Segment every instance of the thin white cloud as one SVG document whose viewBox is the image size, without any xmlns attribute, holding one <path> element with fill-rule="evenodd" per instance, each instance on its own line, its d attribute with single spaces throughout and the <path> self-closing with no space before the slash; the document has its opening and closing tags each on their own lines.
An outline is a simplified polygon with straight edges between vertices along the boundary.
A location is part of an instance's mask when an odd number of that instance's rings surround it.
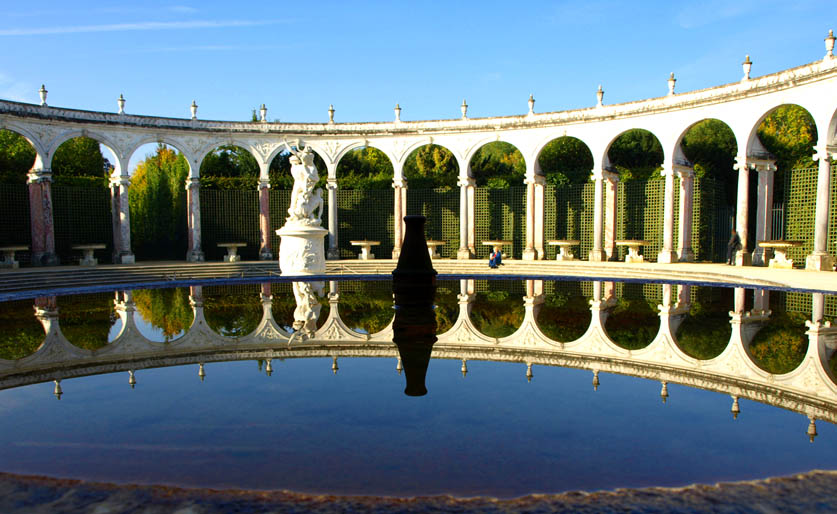
<svg viewBox="0 0 837 514">
<path fill-rule="evenodd" d="M 198 9 L 189 6 L 181 5 L 176 5 L 168 7 L 169 11 L 178 13 L 189 14 L 197 13 Z"/>
<path fill-rule="evenodd" d="M 198 20 L 194 21 L 160 22 L 147 22 L 112 24 L 30 28 L 14 29 L 0 29 L 0 36 L 25 36 L 108 32 L 169 30 L 180 30 L 214 28 L 241 27 L 276 24 L 278 20 L 257 21 L 251 20 L 235 20 L 227 21 Z"/>
</svg>

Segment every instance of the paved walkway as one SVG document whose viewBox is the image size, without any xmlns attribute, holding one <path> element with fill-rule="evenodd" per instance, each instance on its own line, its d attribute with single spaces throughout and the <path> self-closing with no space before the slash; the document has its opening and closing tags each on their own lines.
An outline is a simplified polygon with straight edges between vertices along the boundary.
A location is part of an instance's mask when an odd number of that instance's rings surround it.
<svg viewBox="0 0 837 514">
<path fill-rule="evenodd" d="M 736 267 L 712 263 L 677 263 L 673 264 L 572 261 L 567 262 L 506 260 L 500 269 L 489 269 L 485 260 L 459 260 L 439 259 L 432 263 L 441 276 L 454 275 L 450 278 L 487 276 L 517 278 L 567 278 L 613 280 L 683 282 L 702 284 L 728 284 L 753 287 L 782 288 L 837 293 L 837 273 L 802 270 L 782 270 L 759 267 Z M 277 261 L 247 261 L 235 263 L 208 262 L 204 263 L 192 263 L 173 261 L 155 261 L 128 265 L 102 265 L 95 267 L 66 266 L 4 270 L 0 271 L 0 300 L 9 298 L 9 294 L 51 288 L 65 289 L 64 295 L 75 291 L 104 290 L 113 285 L 177 286 L 204 281 L 237 282 L 281 279 Z M 326 276 L 343 278 L 390 274 L 396 265 L 396 260 L 382 259 L 367 261 L 353 259 L 327 261 Z"/>
</svg>

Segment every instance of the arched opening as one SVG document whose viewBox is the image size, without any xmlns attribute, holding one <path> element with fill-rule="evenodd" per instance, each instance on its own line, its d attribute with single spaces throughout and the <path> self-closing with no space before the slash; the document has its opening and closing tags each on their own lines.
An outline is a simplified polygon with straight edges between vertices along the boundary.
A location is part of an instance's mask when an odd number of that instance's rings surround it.
<svg viewBox="0 0 837 514">
<path fill-rule="evenodd" d="M 663 287 L 659 284 L 623 283 L 615 283 L 614 294 L 617 299 L 615 305 L 610 311 L 606 319 L 604 327 L 611 340 L 620 347 L 630 350 L 636 350 L 644 348 L 652 342 L 659 331 L 660 321 L 657 305 L 662 303 Z"/>
<path fill-rule="evenodd" d="M 716 119 L 706 119 L 693 124 L 682 136 L 678 147 L 683 156 L 675 156 L 675 164 L 683 166 L 685 174 L 681 173 L 679 178 L 680 186 L 676 193 L 676 205 L 681 207 L 684 196 L 690 194 L 691 202 L 686 204 L 690 213 L 678 208 L 680 215 L 690 216 L 691 222 L 678 216 L 675 220 L 678 234 L 678 249 L 681 253 L 690 250 L 695 261 L 723 261 L 726 257 L 726 245 L 730 237 L 730 230 L 733 225 L 737 183 L 737 174 L 734 168 L 738 148 L 735 136 L 731 128 L 724 122 Z M 690 175 L 689 168 L 694 171 Z"/>
<path fill-rule="evenodd" d="M 270 188 L 268 194 L 268 202 L 270 217 L 268 233 L 270 237 L 270 247 L 274 256 L 278 254 L 280 238 L 275 231 L 283 226 L 288 215 L 294 181 L 291 173 L 290 152 L 285 148 L 271 160 L 268 171 Z M 329 198 L 325 191 L 328 175 L 327 167 L 322 157 L 314 150 L 314 163 L 320 179 L 314 188 L 323 188 L 322 227 L 328 227 L 328 206 Z"/>
<path fill-rule="evenodd" d="M 588 146 L 582 140 L 568 136 L 564 136 L 552 140 L 543 147 L 538 156 L 538 162 L 546 183 L 544 210 L 544 231 L 548 239 L 563 240 L 576 240 L 580 243 L 579 247 L 572 249 L 578 258 L 588 256 L 593 244 L 593 225 L 594 185 L 590 180 L 590 175 L 595 162 Z M 558 248 L 554 245 L 546 245 L 546 258 L 555 258 Z"/>
<path fill-rule="evenodd" d="M 260 245 L 259 222 L 259 193 L 257 189 L 260 171 L 258 163 L 255 158 L 247 149 L 233 145 L 221 145 L 203 157 L 200 167 L 201 246 L 207 260 L 220 261 L 227 253 L 227 249 L 217 245 L 227 243 L 242 243 L 246 245 L 237 249 L 243 259 L 252 260 L 258 258 Z"/>
<path fill-rule="evenodd" d="M 455 258 L 458 250 L 460 220 L 459 199 L 460 193 L 456 186 L 459 174 L 458 162 L 452 152 L 446 148 L 438 145 L 428 144 L 420 147 L 411 152 L 404 164 L 404 176 L 407 180 L 408 188 L 406 212 L 411 215 L 421 215 L 426 216 L 425 233 L 428 240 L 445 243 L 436 247 L 440 257 Z"/>
<path fill-rule="evenodd" d="M 537 323 L 541 331 L 552 340 L 564 343 L 576 340 L 582 336 L 589 327 L 591 319 L 590 306 L 589 302 L 592 297 L 592 282 L 567 282 L 549 281 L 544 283 L 544 301 L 537 315 Z"/>
<path fill-rule="evenodd" d="M 785 310 L 778 310 L 771 313 L 770 319 L 763 328 L 756 333 L 748 348 L 748 352 L 758 366 L 762 369 L 770 373 L 779 375 L 789 373 L 798 367 L 804 360 L 807 350 L 809 341 L 805 334 L 807 328 L 805 324 L 808 318 L 804 313 Z M 779 296 L 774 294 L 774 298 Z"/>
<path fill-rule="evenodd" d="M 690 304 L 689 313 L 678 327 L 675 336 L 676 343 L 683 352 L 692 357 L 702 360 L 709 360 L 721 354 L 728 345 L 731 335 L 732 328 L 729 322 L 729 312 L 733 310 L 733 290 L 729 288 L 697 287 L 692 287 L 692 296 L 689 300 Z"/>
<path fill-rule="evenodd" d="M 31 229 L 29 199 L 29 188 L 27 184 L 27 174 L 33 167 L 36 161 L 37 154 L 35 149 L 26 138 L 19 134 L 10 130 L 0 129 L 0 219 L 5 220 L 0 225 L 0 238 L 6 246 L 24 246 L 30 249 L 20 251 L 15 254 L 15 259 L 24 265 L 29 263 L 31 259 Z"/>
<path fill-rule="evenodd" d="M 662 145 L 655 135 L 645 129 L 631 129 L 621 134 L 611 142 L 607 152 L 608 170 L 616 175 L 618 183 L 610 179 L 605 181 L 605 196 L 604 234 L 611 237 L 604 237 L 603 248 L 609 259 L 623 260 L 628 250 L 614 243 L 618 240 L 642 240 L 648 242 L 643 247 L 644 256 L 651 259 L 661 251 L 663 244 L 664 204 L 664 181 L 660 173 L 664 157 Z"/>
<path fill-rule="evenodd" d="M 226 337 L 242 337 L 251 333 L 257 328 L 262 319 L 263 313 L 260 294 L 260 284 L 245 284 L 211 287 L 203 287 L 204 315 L 208 326 L 217 333 Z"/>
<path fill-rule="evenodd" d="M 0 311 L 0 323 L 4 328 L 0 335 L 0 359 L 17 360 L 32 354 L 40 347 L 44 340 L 45 334 L 43 326 L 33 314 L 33 305 L 31 300 L 19 300 L 15 301 L 3 302 L 3 307 Z"/>
<path fill-rule="evenodd" d="M 782 239 L 802 242 L 802 246 L 789 249 L 788 258 L 793 260 L 794 267 L 805 267 L 805 257 L 814 250 L 814 242 L 818 165 L 811 159 L 818 139 L 817 127 L 811 114 L 803 107 L 793 104 L 785 104 L 769 111 L 760 122 L 755 132 L 756 138 L 751 137 L 748 149 L 748 156 L 774 161 L 776 169 L 775 173 L 758 173 L 758 184 L 750 186 L 750 199 L 761 204 L 761 198 L 766 197 L 771 200 L 771 213 L 767 218 L 770 231 L 759 232 L 759 224 L 765 224 L 755 209 L 750 208 L 751 218 L 750 225 L 757 225 L 749 240 L 754 242 L 763 239 Z M 832 242 L 837 235 L 833 222 L 829 228 L 828 240 Z M 832 206 L 837 200 L 837 195 L 832 189 L 831 198 Z"/>
<path fill-rule="evenodd" d="M 373 255 L 390 258 L 394 245 L 394 206 L 392 185 L 394 170 L 391 160 L 384 152 L 376 148 L 368 146 L 353 149 L 344 154 L 339 160 L 336 171 L 339 188 L 337 192 L 337 208 L 339 224 L 339 258 L 357 258 L 359 250 L 349 242 L 356 240 L 366 240 L 379 241 L 379 245 L 373 248 Z"/>
<path fill-rule="evenodd" d="M 497 141 L 486 144 L 479 148 L 471 158 L 469 163 L 471 174 L 476 183 L 474 206 L 475 251 L 477 258 L 488 258 L 490 247 L 479 242 L 491 240 L 500 240 L 511 241 L 512 245 L 503 249 L 510 257 L 522 255 L 525 246 L 526 228 L 526 187 L 523 183 L 526 171 L 526 164 L 521 152 L 513 144 Z"/>
<path fill-rule="evenodd" d="M 60 330 L 70 343 L 78 347 L 90 350 L 95 350 L 103 347 L 108 344 L 110 329 L 116 322 L 118 318 L 114 309 L 113 297 L 112 293 L 97 293 L 57 297 L 57 304 Z"/>
<path fill-rule="evenodd" d="M 458 305 L 459 301 L 458 297 L 460 290 L 460 281 L 438 281 L 434 301 L 434 309 L 436 321 L 436 334 L 442 334 L 451 329 L 458 317 L 459 307 Z"/>
<path fill-rule="evenodd" d="M 137 290 L 133 292 L 133 299 L 136 309 L 134 318 L 137 328 L 142 335 L 150 341 L 165 343 L 175 340 L 183 336 L 190 328 L 194 320 L 194 313 L 190 301 L 188 288 L 171 288 L 167 289 L 159 289 Z"/>
<path fill-rule="evenodd" d="M 525 310 L 523 298 L 526 294 L 524 282 L 520 281 L 490 280 L 492 281 L 475 281 L 476 294 L 470 314 L 470 319 L 476 329 L 487 336 L 499 338 L 511 335 L 521 326 L 525 315 Z"/>
<path fill-rule="evenodd" d="M 66 140 L 55 150 L 51 163 L 53 177 L 52 194 L 55 251 L 62 263 L 77 263 L 83 252 L 72 248 L 77 245 L 105 245 L 106 249 L 98 249 L 93 252 L 98 261 L 110 262 L 113 250 L 113 225 L 111 207 L 111 195 L 108 178 L 119 163 L 112 150 L 91 137 L 81 136 Z"/>
<path fill-rule="evenodd" d="M 162 143 L 151 143 L 139 147 L 134 153 L 130 164 L 131 184 L 129 190 L 132 247 L 137 259 L 160 260 L 181 260 L 187 251 L 187 213 L 185 184 L 189 173 L 189 164 L 184 155 L 172 146 Z M 145 155 L 135 162 L 138 155 Z"/>
<path fill-rule="evenodd" d="M 394 317 L 392 290 L 390 282 L 364 282 L 342 281 L 340 285 L 340 296 L 338 308 L 339 314 L 345 325 L 354 331 L 365 334 L 374 334 L 381 331 L 391 323 Z"/>
</svg>

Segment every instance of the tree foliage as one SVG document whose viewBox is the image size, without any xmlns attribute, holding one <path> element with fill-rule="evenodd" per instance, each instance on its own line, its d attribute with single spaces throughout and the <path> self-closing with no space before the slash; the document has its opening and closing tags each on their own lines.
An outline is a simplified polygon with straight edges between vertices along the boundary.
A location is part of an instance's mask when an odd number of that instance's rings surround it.
<svg viewBox="0 0 837 514">
<path fill-rule="evenodd" d="M 290 161 L 291 154 L 287 150 L 276 156 L 272 161 L 269 167 L 269 178 L 272 189 L 289 190 L 293 188 L 293 178 L 290 173 L 291 166 Z M 314 155 L 314 165 L 317 169 L 320 180 L 316 187 L 324 187 L 327 177 L 327 166 L 321 156 L 315 152 Z M 341 187 L 351 189 L 345 186 L 341 180 Z"/>
<path fill-rule="evenodd" d="M 737 145 L 734 133 L 724 122 L 714 119 L 708 119 L 697 123 L 690 128 L 684 136 L 681 145 L 686 158 L 694 164 L 696 177 L 708 176 L 715 179 L 728 182 L 731 176 L 735 178 L 734 168 Z"/>
<path fill-rule="evenodd" d="M 632 129 L 625 132 L 613 141 L 608 151 L 608 158 L 611 165 L 615 167 L 619 175 L 620 180 L 626 181 L 635 180 L 651 180 L 660 178 L 659 172 L 664 161 L 664 152 L 658 139 L 649 131 L 642 129 Z"/>
<path fill-rule="evenodd" d="M 52 161 L 52 172 L 57 177 L 65 176 L 70 177 L 107 177 L 112 169 L 111 164 L 103 156 L 99 142 L 89 137 L 76 137 L 61 144 L 55 152 Z"/>
<path fill-rule="evenodd" d="M 496 188 L 500 189 L 522 184 L 525 175 L 526 167 L 525 161 L 520 151 L 512 144 L 498 141 L 486 144 L 479 149 L 471 159 L 470 164 L 473 175 L 476 180 L 476 185 L 482 187 Z"/>
<path fill-rule="evenodd" d="M 372 147 L 365 147 L 350 151 L 341 158 L 337 168 L 337 175 L 341 189 L 388 189 L 392 187 L 392 180 L 394 172 L 393 166 L 388 157 L 381 151 Z"/>
<path fill-rule="evenodd" d="M 205 156 L 202 161 L 200 167 L 200 177 L 259 177 L 259 168 L 258 163 L 251 153 L 245 149 L 234 145 L 224 145 L 217 148 Z"/>
<path fill-rule="evenodd" d="M 154 154 L 149 155 L 137 166 L 132 180 L 129 199 L 131 214 L 131 224 L 132 242 L 136 255 L 140 258 L 182 258 L 186 251 L 186 208 L 184 184 L 189 168 L 186 159 L 178 152 L 160 144 Z"/>
<path fill-rule="evenodd" d="M 35 150 L 24 137 L 14 132 L 0 128 L 0 182 L 10 184 L 22 184 L 26 182 L 27 174 L 33 166 L 36 156 Z"/>
<path fill-rule="evenodd" d="M 117 320 L 113 305 L 112 295 L 105 293 L 98 293 L 58 297 L 57 302 L 60 328 L 63 335 L 74 345 L 84 349 L 95 350 L 105 346 L 108 342 L 108 335 L 111 327 Z"/>
<path fill-rule="evenodd" d="M 412 188 L 422 188 L 452 187 L 456 185 L 459 171 L 457 162 L 453 154 L 447 149 L 439 145 L 429 144 L 416 149 L 408 156 L 404 166 L 404 174 Z"/>
<path fill-rule="evenodd" d="M 143 320 L 160 330 L 167 342 L 177 338 L 190 328 L 194 318 L 194 314 L 189 299 L 189 288 L 172 288 L 170 289 L 155 289 L 134 291 L 133 298 L 137 311 Z"/>
<path fill-rule="evenodd" d="M 773 374 L 785 374 L 797 368 L 802 362 L 807 351 L 808 340 L 805 335 L 806 325 L 805 327 L 806 315 L 799 313 L 774 313 L 770 323 L 755 335 L 749 349 L 750 353 L 761 368 Z"/>
<path fill-rule="evenodd" d="M 538 158 L 538 162 L 547 182 L 554 185 L 575 184 L 582 184 L 588 181 L 594 164 L 593 156 L 586 144 L 574 137 L 560 137 L 548 143 L 542 150 Z"/>
<path fill-rule="evenodd" d="M 757 130 L 757 135 L 764 146 L 776 159 L 777 167 L 781 173 L 793 169 L 808 168 L 814 166 L 812 159 L 813 147 L 817 140 L 817 131 L 815 123 L 808 111 L 797 105 L 789 104 L 780 106 L 769 114 L 762 122 Z"/>
</svg>

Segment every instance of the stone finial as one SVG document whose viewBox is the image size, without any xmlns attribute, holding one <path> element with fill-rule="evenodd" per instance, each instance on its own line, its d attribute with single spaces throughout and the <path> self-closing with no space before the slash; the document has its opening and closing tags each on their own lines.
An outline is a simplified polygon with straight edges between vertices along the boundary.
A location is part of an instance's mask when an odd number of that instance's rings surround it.
<svg viewBox="0 0 837 514">
<path fill-rule="evenodd" d="M 204 363 L 199 363 L 199 368 L 198 375 L 202 383 L 204 380 L 206 375 L 204 367 Z"/>
<path fill-rule="evenodd" d="M 603 105 L 603 100 L 604 92 L 601 84 L 599 84 L 598 89 L 596 93 L 597 99 L 597 107 L 602 107 Z"/>
<path fill-rule="evenodd" d="M 460 370 L 462 374 L 463 378 L 466 377 L 467 373 L 468 373 L 467 364 L 465 359 L 462 359 L 462 363 L 461 370 Z"/>
<path fill-rule="evenodd" d="M 401 122 L 400 116 L 401 114 L 401 109 L 399 104 L 397 103 L 394 109 L 395 119 L 395 123 Z"/>
<path fill-rule="evenodd" d="M 747 54 L 743 63 L 742 61 L 742 67 L 744 74 L 743 79 L 742 77 L 742 82 L 750 80 L 750 72 L 752 65 L 749 54 Z"/>
<path fill-rule="evenodd" d="M 399 356 L 397 360 L 396 370 L 399 375 L 401 375 L 403 368 L 402 360 L 400 356 Z"/>
<path fill-rule="evenodd" d="M 731 412 L 734 420 L 737 419 L 738 416 L 740 412 L 739 402 L 739 398 L 737 396 L 733 396 L 733 403 L 731 408 Z"/>
<path fill-rule="evenodd" d="M 136 380 L 134 370 L 129 370 L 129 378 L 128 382 L 132 390 L 133 389 L 134 389 L 136 384 Z"/>
<path fill-rule="evenodd" d="M 124 108 L 126 100 L 125 99 L 122 93 L 119 97 L 117 100 L 117 102 L 119 109 L 118 114 L 125 114 Z"/>
<path fill-rule="evenodd" d="M 467 119 L 467 114 L 468 104 L 467 104 L 465 99 L 463 99 L 463 101 L 460 107 L 462 120 L 463 119 Z"/>
<path fill-rule="evenodd" d="M 195 100 L 194 99 L 190 107 L 191 113 L 191 119 L 196 121 L 197 117 L 197 113 L 198 105 L 197 105 Z"/>
<path fill-rule="evenodd" d="M 835 39 L 837 39 L 833 34 L 833 30 L 830 29 L 828 35 L 825 39 L 825 45 L 827 52 L 825 58 L 834 58 L 833 50 L 835 45 Z"/>
<path fill-rule="evenodd" d="M 331 105 L 330 103 L 328 111 L 329 123 L 330 124 L 334 124 L 334 116 L 335 110 L 332 103 Z"/>
<path fill-rule="evenodd" d="M 526 374 L 527 382 L 531 382 L 532 378 L 533 378 L 532 363 L 527 363 L 527 369 Z"/>
<path fill-rule="evenodd" d="M 528 113 L 529 115 L 533 115 L 534 114 L 534 110 L 535 100 L 533 96 L 533 94 L 530 94 L 528 101 L 528 105 L 529 109 Z"/>
<path fill-rule="evenodd" d="M 593 373 L 593 379 L 592 384 L 595 392 L 597 390 L 600 383 L 598 375 L 598 370 L 594 370 Z"/>
<path fill-rule="evenodd" d="M 47 106 L 47 94 L 48 92 L 43 83 L 39 91 L 39 94 L 41 102 L 40 105 L 43 106 Z"/>
<path fill-rule="evenodd" d="M 267 113 L 267 109 L 265 103 L 261 104 L 259 111 L 260 113 L 260 121 L 263 122 L 267 122 L 266 113 Z"/>
<path fill-rule="evenodd" d="M 54 382 L 54 394 L 57 399 L 60 400 L 63 393 L 60 383 L 60 379 L 55 379 Z"/>
<path fill-rule="evenodd" d="M 662 403 L 666 403 L 669 396 L 669 395 L 667 387 L 667 382 L 663 381 L 661 382 L 662 386 L 660 394 L 662 401 Z"/>
<path fill-rule="evenodd" d="M 674 77 L 674 72 L 671 72 L 667 82 L 668 82 L 668 88 L 669 90 L 668 95 L 670 96 L 674 95 L 676 80 L 675 75 Z"/>
<path fill-rule="evenodd" d="M 336 356 L 334 356 L 333 359 L 332 367 L 331 368 L 334 374 L 336 375 L 339 369 Z"/>
<path fill-rule="evenodd" d="M 817 435 L 817 431 L 814 417 L 809 417 L 809 424 L 807 430 L 807 434 L 811 443 L 813 443 L 815 438 L 818 434 Z"/>
<path fill-rule="evenodd" d="M 266 359 L 266 363 L 265 372 L 267 376 L 271 376 L 273 372 L 272 363 L 272 359 Z"/>
</svg>

